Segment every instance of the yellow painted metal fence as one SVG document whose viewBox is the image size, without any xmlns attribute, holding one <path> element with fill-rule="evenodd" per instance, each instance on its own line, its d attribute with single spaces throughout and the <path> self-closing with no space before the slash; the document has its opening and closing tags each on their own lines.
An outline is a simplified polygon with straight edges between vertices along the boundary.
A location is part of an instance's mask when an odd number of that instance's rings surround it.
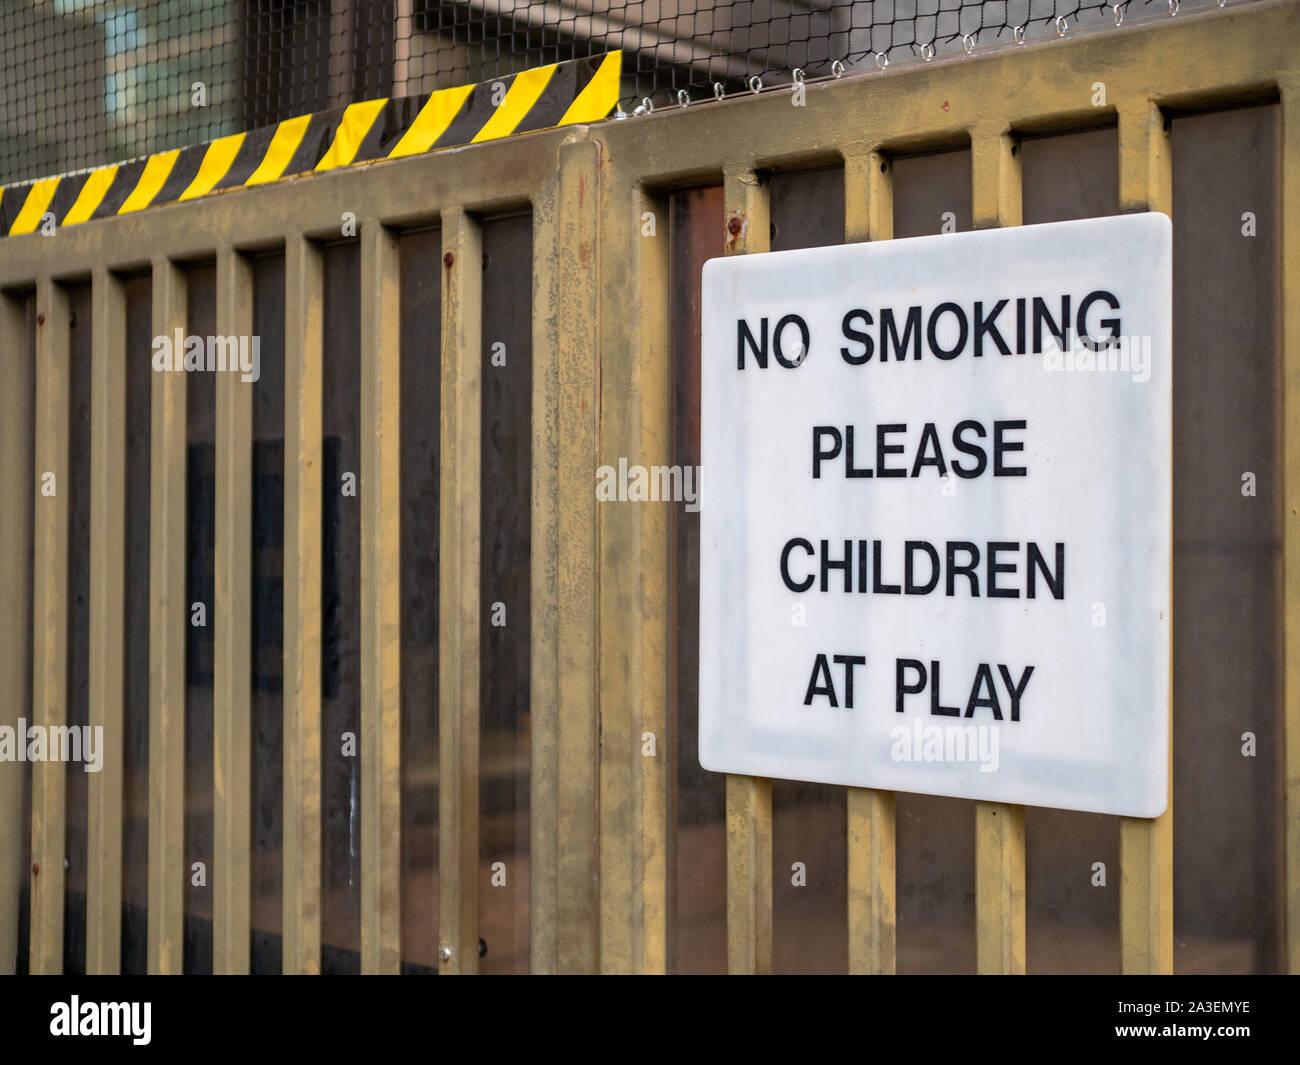
<svg viewBox="0 0 1300 1065">
<path fill-rule="evenodd" d="M 698 295 L 692 255 L 759 253 L 790 237 L 800 208 L 779 198 L 789 176 L 833 170 L 841 241 L 891 240 L 913 215 L 906 173 L 961 167 L 952 209 L 958 227 L 1017 226 L 1046 212 L 1034 195 L 1084 196 L 1081 174 L 1103 174 L 1116 211 L 1168 211 L 1210 181 L 1217 127 L 1175 128 L 1185 117 L 1251 115 L 1279 167 L 1261 172 L 1274 200 L 1220 198 L 1235 228 L 1248 212 L 1268 240 L 1253 330 L 1223 342 L 1261 345 L 1262 405 L 1245 410 L 1187 369 L 1176 390 L 1210 389 L 1176 432 L 1175 487 L 1195 510 L 1201 488 L 1180 478 L 1201 434 L 1260 425 L 1275 483 L 1264 485 L 1248 554 L 1260 583 L 1210 598 L 1175 550 L 1176 667 L 1171 812 L 1096 829 L 1116 834 L 1115 968 L 1137 973 L 1212 966 L 1300 970 L 1300 116 L 1300 3 L 1275 1 L 809 85 L 801 106 L 786 89 L 369 165 L 0 241 L 0 725 L 102 725 L 103 769 L 78 782 L 73 764 L 0 761 L 0 970 L 116 972 L 185 970 L 199 940 L 213 972 L 247 972 L 269 953 L 285 973 L 345 969 L 337 927 L 352 922 L 360 971 L 476 973 L 513 943 L 508 966 L 542 972 L 772 971 L 830 927 L 839 942 L 806 950 L 856 973 L 923 967 L 915 893 L 970 910 L 974 968 L 987 973 L 1034 969 L 1034 810 L 968 803 L 946 838 L 967 868 L 953 884 L 918 882 L 905 836 L 923 809 L 892 793 L 840 788 L 803 807 L 770 781 L 730 776 L 720 796 L 692 765 L 690 532 L 671 504 L 600 503 L 593 488 L 598 467 L 679 462 L 699 405 L 689 380 Z M 1224 782 L 1198 768 L 1204 751 L 1240 747 L 1240 733 L 1256 733 L 1262 757 L 1246 849 L 1264 870 L 1246 893 L 1244 954 L 1180 951 L 1204 920 L 1235 927 L 1212 893 L 1186 903 L 1174 868 L 1202 826 L 1175 827 L 1175 810 L 1211 808 Z M 222 337 L 277 333 L 283 403 L 268 415 L 238 375 L 218 373 L 201 405 L 187 373 L 149 372 L 147 435 L 128 400 L 134 368 L 153 357 L 152 338 L 197 333 L 207 320 Z M 1266 652 L 1232 690 L 1234 717 L 1207 739 L 1192 678 L 1205 614 L 1267 634 Z M 826 842 L 836 910 L 781 910 L 792 816 L 806 835 L 833 804 L 837 841 Z M 269 483 L 283 504 L 276 546 L 278 662 L 259 657 L 261 494 Z M 1175 276 L 1191 313 L 1228 279 L 1205 261 Z M 526 600 L 526 668 L 510 673 L 498 632 Z M 211 557 L 210 644 L 195 644 L 194 586 Z M 1029 173 L 1057 138 L 1092 137 L 1087 156 Z M 279 763 L 267 769 L 260 698 L 272 675 Z M 517 395 L 495 377 L 523 348 L 530 374 Z M 280 432 L 266 480 L 258 419 L 270 416 Z M 330 665 L 353 634 L 357 703 L 348 709 L 349 668 Z M 356 581 L 336 588 L 348 539 L 355 521 Z M 342 335 L 356 336 L 352 379 L 334 372 Z M 437 559 L 426 589 L 406 564 L 418 549 Z M 210 453 L 211 507 L 195 511 L 194 492 Z M 417 663 L 411 634 L 425 617 L 437 635 Z M 209 717 L 194 716 L 195 674 L 211 689 Z M 130 761 L 132 723 L 147 723 L 147 751 Z M 503 727 L 488 705 L 511 676 Z M 437 473 L 436 494 L 414 493 L 420 471 Z M 209 803 L 210 845 L 190 820 Z M 336 767 L 353 731 L 356 771 Z M 503 444 L 513 421 L 527 457 Z M 1195 339 L 1175 328 L 1175 358 Z M 257 278 L 282 269 L 273 293 Z M 69 717 L 83 689 L 85 721 Z M 1074 967 L 1068 950 L 1045 967 Z M 416 392 L 413 365 L 432 374 Z"/>
</svg>

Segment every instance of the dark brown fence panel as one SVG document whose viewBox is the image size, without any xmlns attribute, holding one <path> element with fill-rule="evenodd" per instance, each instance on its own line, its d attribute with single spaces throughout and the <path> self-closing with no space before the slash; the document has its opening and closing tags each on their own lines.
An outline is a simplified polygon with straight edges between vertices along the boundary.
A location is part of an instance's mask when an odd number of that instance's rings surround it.
<svg viewBox="0 0 1300 1065">
<path fill-rule="evenodd" d="M 253 335 L 258 338 L 260 375 L 257 381 L 240 387 L 253 387 L 252 552 L 252 590 L 251 747 L 250 960 L 252 973 L 281 972 L 283 797 L 283 636 L 284 448 L 285 386 L 284 374 L 285 258 L 280 252 L 253 259 Z"/>
<path fill-rule="evenodd" d="M 15 727 L 19 719 L 32 720 L 32 669 L 31 642 L 34 620 L 31 575 L 34 571 L 33 521 L 35 492 L 31 466 L 35 447 L 35 392 L 36 310 L 34 294 L 0 298 L 7 301 L 0 311 L 8 316 L 6 336 L 22 338 L 18 351 L 5 353 L 7 365 L 24 368 L 9 384 L 20 398 L 14 408 L 21 413 L 18 425 L 6 426 L 6 440 L 14 446 L 11 460 L 16 460 L 14 488 L 20 491 L 21 507 L 13 528 L 21 530 L 23 558 L 16 560 L 23 576 L 9 587 L 20 594 L 15 606 L 21 613 L 23 638 L 6 647 L 7 682 L 20 694 L 16 704 L 3 708 L 4 722 Z M 24 975 L 30 971 L 32 782 L 30 761 L 19 764 L 0 765 L 0 773 L 6 774 L 6 797 L 12 797 L 21 816 L 17 823 L 6 827 L 4 838 L 12 849 L 2 859 L 16 863 L 8 872 L 16 892 L 16 913 L 2 918 L 13 922 L 14 946 L 13 972 Z"/>
<path fill-rule="evenodd" d="M 69 482 L 58 489 L 69 493 L 67 656 L 67 726 L 78 730 L 89 724 L 88 682 L 89 678 L 90 490 L 91 441 L 90 432 L 92 314 L 90 285 L 79 285 L 68 289 L 70 374 L 69 379 Z M 68 761 L 66 797 L 63 973 L 84 974 L 86 964 L 86 917 L 88 777 L 83 762 Z"/>
<path fill-rule="evenodd" d="M 698 760 L 698 661 L 699 513 L 673 505 L 670 545 L 670 662 L 673 740 L 670 789 L 669 970 L 681 973 L 726 972 L 725 777 L 702 770 Z M 719 255 L 724 215 L 722 187 L 676 191 L 669 199 L 671 372 L 673 434 L 670 464 L 698 467 L 700 460 L 700 338 L 701 316 L 700 273 L 705 260 Z"/>
<path fill-rule="evenodd" d="M 480 820 L 480 972 L 527 972 L 529 964 L 530 605 L 532 334 L 532 219 L 529 213 L 482 222 L 482 287 L 481 605 L 484 617 L 481 649 Z"/>
<path fill-rule="evenodd" d="M 147 968 L 149 734 L 150 449 L 152 389 L 152 286 L 149 276 L 131 279 L 125 284 L 127 372 L 126 383 L 127 409 L 125 523 L 125 572 L 130 576 L 124 583 L 125 654 L 123 720 L 123 872 L 121 934 L 121 972 L 144 975 Z"/>
<path fill-rule="evenodd" d="M 437 972 L 438 963 L 438 640 L 441 328 L 442 232 L 437 228 L 405 233 L 399 240 L 401 297 L 401 583 L 402 679 L 401 794 L 402 823 L 401 870 L 402 963 L 403 972 Z"/>
<path fill-rule="evenodd" d="M 187 479 L 186 609 L 186 702 L 184 722 L 184 776 L 185 796 L 184 869 L 171 872 L 184 878 L 184 971 L 187 975 L 212 973 L 212 881 L 221 871 L 213 869 L 213 705 L 215 597 L 215 537 L 216 381 L 212 372 L 186 373 Z M 216 333 L 216 266 L 204 263 L 188 269 L 186 336 L 205 338 Z"/>
<path fill-rule="evenodd" d="M 1175 970 L 1181 972 L 1273 972 L 1282 966 L 1281 742 L 1282 738 L 1281 542 L 1282 538 L 1280 296 L 1279 108 L 1269 106 L 1173 119 L 1174 319 L 1174 884 Z"/>
<path fill-rule="evenodd" d="M 329 245 L 324 251 L 322 564 L 321 797 L 322 837 L 322 973 L 356 973 L 360 971 L 361 782 L 360 777 L 360 527 L 359 494 L 364 488 L 360 475 L 360 246 L 354 241 Z"/>
</svg>

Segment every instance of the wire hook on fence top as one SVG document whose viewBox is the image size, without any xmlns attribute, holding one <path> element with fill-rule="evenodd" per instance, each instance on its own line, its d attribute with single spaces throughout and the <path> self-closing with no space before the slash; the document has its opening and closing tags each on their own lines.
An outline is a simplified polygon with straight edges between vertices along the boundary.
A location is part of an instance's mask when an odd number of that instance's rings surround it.
<svg viewBox="0 0 1300 1065">
<path fill-rule="evenodd" d="M 655 106 L 652 98 L 646 95 L 630 114 L 624 111 L 621 102 L 617 104 L 612 119 L 623 119 L 653 112 Z M 1114 3 L 1100 5 L 1111 9 L 1114 26 L 1119 27 L 1124 24 L 1130 0 L 1119 0 Z M 937 58 L 937 38 L 915 46 L 921 59 L 927 63 Z M 975 52 L 978 42 L 978 31 L 959 34 L 963 53 L 968 56 Z M 1071 28 L 1067 16 L 1057 15 L 1051 19 L 1057 38 L 1067 37 Z M 891 61 L 887 50 L 871 52 L 877 71 L 884 72 L 890 65 Z M 1026 45 L 1028 22 L 1010 27 L 1015 45 Z M 743 83 L 752 94 L 761 94 L 765 87 L 761 75 L 752 75 Z M 835 59 L 829 66 L 830 75 L 838 80 L 847 74 L 847 63 L 841 59 Z M 807 82 L 807 73 L 804 68 L 796 67 L 790 71 L 793 86 L 804 86 Z M 677 89 L 675 100 L 679 107 L 686 108 L 693 102 L 687 89 Z M 713 95 L 717 101 L 724 101 L 728 94 L 724 83 L 716 80 L 712 85 Z M 1180 14 L 1181 0 L 1166 0 L 1169 18 Z M 1214 0 L 1220 10 L 1228 5 L 1228 0 Z"/>
</svg>

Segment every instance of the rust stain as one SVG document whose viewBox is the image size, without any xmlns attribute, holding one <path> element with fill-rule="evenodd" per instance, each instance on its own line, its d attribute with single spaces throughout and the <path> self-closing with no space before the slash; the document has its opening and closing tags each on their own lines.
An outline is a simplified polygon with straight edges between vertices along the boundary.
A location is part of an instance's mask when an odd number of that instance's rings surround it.
<svg viewBox="0 0 1300 1065">
<path fill-rule="evenodd" d="M 726 250 L 731 251 L 735 250 L 739 242 L 744 240 L 747 229 L 747 219 L 744 210 L 733 210 L 728 213 L 726 224 L 726 234 L 725 242 Z"/>
</svg>

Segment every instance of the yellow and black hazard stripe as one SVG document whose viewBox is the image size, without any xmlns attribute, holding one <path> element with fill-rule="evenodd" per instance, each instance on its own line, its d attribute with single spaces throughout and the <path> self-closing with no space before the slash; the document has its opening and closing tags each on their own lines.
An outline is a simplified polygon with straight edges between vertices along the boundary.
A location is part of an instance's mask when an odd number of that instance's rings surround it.
<svg viewBox="0 0 1300 1065">
<path fill-rule="evenodd" d="M 228 189 L 260 185 L 285 178 L 501 138 L 514 134 L 603 119 L 612 111 L 619 97 L 622 53 L 615 51 L 603 56 L 560 63 L 485 82 L 412 97 L 369 101 L 286 120 L 276 125 L 77 174 L 13 185 L 0 189 L 0 236 L 34 233 L 52 218 L 56 226 L 67 226 L 203 196 Z"/>
</svg>

